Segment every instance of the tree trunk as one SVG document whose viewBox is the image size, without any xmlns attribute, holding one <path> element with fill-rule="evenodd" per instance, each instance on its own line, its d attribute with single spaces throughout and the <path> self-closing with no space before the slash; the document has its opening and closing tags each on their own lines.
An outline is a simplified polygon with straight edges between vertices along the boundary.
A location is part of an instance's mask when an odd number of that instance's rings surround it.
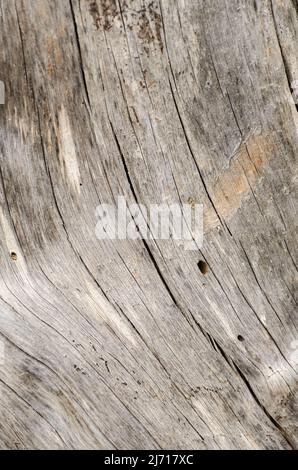
<svg viewBox="0 0 298 470">
<path fill-rule="evenodd" d="M 298 449 L 297 417 L 298 413 L 297 217 L 298 206 L 297 187 L 298 118 L 296 101 L 298 86 L 298 0 L 0 0 L 0 80 L 5 84 L 5 104 L 0 105 L 0 234 L 1 273 L 0 278 L 0 447 L 6 449 L 94 449 Z M 96 237 L 96 207 L 103 203 L 115 204 L 119 195 L 129 204 L 204 204 L 204 246 L 190 251 L 174 239 L 101 240 Z"/>
</svg>

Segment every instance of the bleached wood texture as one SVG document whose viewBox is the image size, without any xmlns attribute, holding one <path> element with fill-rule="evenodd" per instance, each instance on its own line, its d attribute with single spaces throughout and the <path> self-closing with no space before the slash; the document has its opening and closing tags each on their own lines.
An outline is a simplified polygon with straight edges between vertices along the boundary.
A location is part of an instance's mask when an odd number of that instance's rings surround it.
<svg viewBox="0 0 298 470">
<path fill-rule="evenodd" d="M 0 447 L 4 449 L 94 448 L 115 449 L 282 449 L 297 448 L 298 385 L 297 250 L 297 190 L 298 116 L 293 97 L 298 78 L 298 0 L 15 0 L 0 0 L 0 78 L 6 86 L 6 104 L 0 106 L 0 263 L 0 339 L 2 355 L 0 366 Z M 186 251 L 173 241 L 98 241 L 95 236 L 95 207 L 101 202 L 111 202 L 123 194 L 129 203 L 193 202 L 204 203 L 204 245 L 200 251 Z M 210 268 L 204 276 L 197 267 L 202 259 Z"/>
</svg>

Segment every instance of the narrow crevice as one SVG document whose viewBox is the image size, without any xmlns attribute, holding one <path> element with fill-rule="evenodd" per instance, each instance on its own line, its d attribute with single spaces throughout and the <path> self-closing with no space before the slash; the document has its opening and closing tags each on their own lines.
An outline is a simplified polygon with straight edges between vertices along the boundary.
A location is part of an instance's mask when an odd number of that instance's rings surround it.
<svg viewBox="0 0 298 470">
<path fill-rule="evenodd" d="M 284 243 L 287 251 L 292 262 L 294 267 L 295 267 L 296 271 L 298 271 L 298 267 L 289 248 L 286 240 L 284 240 Z"/>
<path fill-rule="evenodd" d="M 238 314 L 238 313 L 231 300 L 230 297 L 225 290 L 222 283 L 219 278 L 215 273 L 210 264 L 211 263 L 206 263 L 208 264 L 208 268 L 214 277 L 220 287 L 226 298 L 228 302 L 235 314 L 241 324 L 243 325 L 243 323 L 241 319 Z"/>
<path fill-rule="evenodd" d="M 253 390 L 249 382 L 242 371 L 241 370 L 233 360 L 233 364 L 237 372 L 249 391 L 252 397 L 256 403 L 262 410 L 271 422 L 273 425 L 281 434 L 291 448 L 291 449 L 295 449 L 296 447 L 295 445 L 282 427 L 274 418 L 260 401 Z"/>
<path fill-rule="evenodd" d="M 4 178 L 2 171 L 1 164 L 0 166 L 0 178 L 3 189 L 3 192 L 4 198 L 6 205 L 8 214 L 11 221 L 12 227 L 18 243 L 19 244 L 19 248 L 21 251 L 22 244 L 19 237 L 14 220 L 12 214 L 10 206 L 8 202 L 7 194 L 5 185 Z M 24 252 L 23 255 L 24 257 Z"/>
<path fill-rule="evenodd" d="M 135 137 L 141 154 L 144 160 L 145 160 L 142 150 L 142 147 L 134 127 L 134 124 L 132 120 L 128 104 L 123 87 L 121 77 L 117 66 L 117 62 L 113 52 L 113 49 L 112 51 L 112 55 L 115 67 L 116 72 L 118 77 L 119 83 L 120 88 L 124 103 L 125 103 L 126 110 L 127 112 L 127 116 L 131 125 L 132 130 Z M 107 105 L 106 104 L 106 109 L 108 118 L 111 125 L 111 122 L 109 114 Z M 149 93 L 149 89 L 148 91 L 149 99 L 151 100 Z"/>
<path fill-rule="evenodd" d="M 267 333 L 275 345 L 278 349 L 281 354 L 282 354 L 275 340 L 272 336 L 270 332 L 266 326 L 266 324 L 262 321 L 257 312 L 240 287 L 235 278 L 232 272 L 228 266 L 228 269 L 230 273 L 230 274 L 234 281 L 236 286 L 245 302 L 251 310 L 255 316 Z"/>
<path fill-rule="evenodd" d="M 133 185 L 129 172 L 128 168 L 119 143 L 118 138 L 110 120 L 111 127 L 114 137 L 119 153 L 123 166 L 127 180 L 129 184 L 130 189 L 137 204 L 139 204 L 138 198 Z M 164 285 L 174 304 L 180 309 L 175 298 L 172 293 L 164 277 L 159 268 L 146 240 L 142 239 L 143 243 L 150 258 L 150 259 L 159 275 Z"/>
<path fill-rule="evenodd" d="M 241 137 L 241 141 L 240 146 L 242 145 L 244 146 L 248 156 L 254 168 L 257 175 L 260 176 L 259 171 L 250 153 L 247 143 L 247 136 L 245 137 L 239 123 L 231 98 L 227 90 L 226 89 L 226 93 L 230 106 L 231 110 L 233 114 L 235 122 L 239 131 Z M 235 154 L 234 155 L 230 158 L 234 158 Z"/>
<path fill-rule="evenodd" d="M 72 0 L 69 0 L 71 13 L 72 18 L 74 27 L 75 37 L 78 50 L 79 59 L 79 63 L 83 82 L 88 104 L 90 109 L 91 109 L 91 103 L 89 94 L 88 89 L 87 82 L 84 69 L 82 55 L 81 47 L 79 37 L 78 28 L 75 16 Z"/>
<path fill-rule="evenodd" d="M 196 319 L 195 319 L 191 313 L 190 314 L 194 321 L 196 325 L 199 329 L 208 342 L 216 352 L 218 352 L 215 345 L 215 340 L 210 333 L 207 332 Z"/>
<path fill-rule="evenodd" d="M 217 341 L 213 338 L 214 343 L 216 347 L 216 351 L 220 353 L 223 358 L 230 368 L 235 372 L 235 370 L 232 365 L 233 363 L 232 359 L 230 359 L 226 352 L 223 349 Z"/>
<path fill-rule="evenodd" d="M 226 94 L 224 92 L 220 82 L 219 77 L 215 64 L 214 59 L 210 50 L 209 48 L 209 51 L 211 62 L 212 63 L 215 74 L 219 87 L 220 90 L 223 97 L 225 98 Z"/>
<path fill-rule="evenodd" d="M 274 8 L 272 0 L 270 0 L 271 9 L 273 22 L 276 36 L 278 43 L 283 64 L 288 84 L 290 90 L 292 90 L 291 85 L 291 81 L 290 74 L 287 62 L 284 53 L 282 46 L 278 29 L 277 19 L 276 17 Z"/>
<path fill-rule="evenodd" d="M 47 162 L 46 157 L 46 153 L 44 141 L 42 133 L 41 119 L 40 116 L 39 107 L 38 107 L 34 94 L 34 99 L 37 116 L 38 122 L 38 129 L 40 140 L 41 147 L 44 164 L 47 175 L 51 182 L 51 177 Z"/>
<path fill-rule="evenodd" d="M 262 293 L 273 311 L 276 315 L 281 324 L 283 325 L 283 323 L 277 312 L 273 306 L 271 302 L 263 288 L 260 283 L 257 277 L 251 262 L 241 242 L 239 240 L 239 243 L 243 251 L 247 262 L 253 275 L 256 282 L 259 288 Z"/>
<path fill-rule="evenodd" d="M 283 326 L 284 326 L 281 320 L 269 299 L 266 293 L 259 282 L 256 275 L 252 265 L 244 248 L 241 242 L 239 242 L 240 245 L 245 255 L 247 261 L 250 267 L 251 271 L 258 286 L 268 303 L 271 308 Z M 281 355 L 290 368 L 294 371 L 295 375 L 297 375 L 297 372 L 289 362 L 274 338 L 262 321 L 259 319 L 263 326 L 266 330 L 269 336 L 278 350 Z M 259 318 L 258 315 L 257 318 Z"/>
<path fill-rule="evenodd" d="M 219 344 L 219 343 L 214 340 L 215 344 L 225 361 L 233 371 L 237 373 L 249 391 L 252 397 L 256 403 L 262 410 L 274 426 L 282 435 L 292 449 L 295 449 L 295 445 L 291 441 L 290 437 L 288 436 L 286 432 L 274 418 L 270 414 L 265 407 L 260 401 L 255 393 L 252 388 L 249 382 L 241 370 L 237 365 L 235 361 L 227 355 L 223 349 Z"/>
<path fill-rule="evenodd" d="M 173 69 L 168 47 L 167 38 L 166 34 L 164 21 L 163 14 L 163 10 L 161 2 L 159 1 L 159 8 L 160 12 L 161 20 L 163 31 L 166 54 L 168 59 L 168 62 L 171 73 L 177 92 L 178 92 L 178 89 L 175 76 Z"/>
<path fill-rule="evenodd" d="M 15 8 L 17 21 L 19 32 L 21 43 L 21 47 L 22 51 L 23 61 L 25 76 L 28 88 L 29 88 L 30 91 L 29 75 L 28 74 L 26 61 L 25 54 L 24 42 L 23 33 L 21 27 L 19 15 L 16 3 L 16 0 L 15 3 Z"/>
<path fill-rule="evenodd" d="M 293 97 L 293 92 L 295 91 L 292 86 L 291 74 L 289 68 L 284 52 L 280 38 L 280 33 L 279 35 L 277 20 L 272 0 L 270 0 L 273 22 L 277 40 L 280 51 L 281 57 L 283 64 L 288 85 L 291 94 Z M 298 110 L 298 105 L 296 102 L 295 105 L 297 112 Z M 297 11 L 297 7 L 296 5 L 296 9 Z"/>
<path fill-rule="evenodd" d="M 215 206 L 207 188 L 207 186 L 202 175 L 202 173 L 199 167 L 194 154 L 188 137 L 186 131 L 178 106 L 172 86 L 170 79 L 169 80 L 169 84 L 174 104 L 180 123 L 182 129 L 184 134 L 187 145 L 195 165 L 199 175 L 205 191 L 208 198 L 218 218 L 222 225 L 222 226 L 226 226 L 218 212 Z"/>
<path fill-rule="evenodd" d="M 215 352 L 218 352 L 218 350 L 216 346 L 216 342 L 214 338 L 208 333 L 207 332 L 203 332 L 206 336 Z"/>
</svg>

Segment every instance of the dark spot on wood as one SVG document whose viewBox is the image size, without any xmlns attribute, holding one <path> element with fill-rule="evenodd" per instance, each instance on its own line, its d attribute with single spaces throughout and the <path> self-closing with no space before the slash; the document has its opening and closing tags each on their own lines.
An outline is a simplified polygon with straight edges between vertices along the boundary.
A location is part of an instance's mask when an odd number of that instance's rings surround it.
<svg viewBox="0 0 298 470">
<path fill-rule="evenodd" d="M 94 24 L 98 30 L 101 22 L 101 20 L 97 3 L 95 2 L 97 1 L 93 1 L 89 6 L 89 11 L 94 21 Z"/>
<path fill-rule="evenodd" d="M 154 35 L 148 18 L 145 11 L 141 13 L 139 24 L 138 22 L 139 28 L 138 37 L 145 42 L 150 43 L 155 40 L 154 39 Z"/>
<path fill-rule="evenodd" d="M 11 252 L 10 257 L 11 255 L 11 259 L 14 261 L 17 261 L 17 254 L 15 252 Z"/>
<path fill-rule="evenodd" d="M 242 335 L 238 335 L 237 339 L 241 342 L 245 341 L 244 340 L 244 337 Z"/>
<path fill-rule="evenodd" d="M 198 267 L 200 271 L 203 275 L 206 275 L 208 273 L 209 269 L 208 265 L 205 261 L 201 260 L 198 263 Z"/>
</svg>

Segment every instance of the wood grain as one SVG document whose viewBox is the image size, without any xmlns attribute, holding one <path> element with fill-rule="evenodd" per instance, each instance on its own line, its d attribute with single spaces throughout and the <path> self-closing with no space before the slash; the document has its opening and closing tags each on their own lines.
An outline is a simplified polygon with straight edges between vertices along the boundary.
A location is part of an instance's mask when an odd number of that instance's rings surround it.
<svg viewBox="0 0 298 470">
<path fill-rule="evenodd" d="M 0 0 L 0 80 L 5 83 L 6 101 L 0 108 L 0 339 L 3 356 L 0 362 L 0 447 L 6 449 L 297 449 L 298 392 L 297 237 L 298 203 L 297 193 L 298 115 L 293 96 L 293 83 L 298 80 L 297 53 L 298 27 L 298 0 Z M 129 203 L 197 202 L 204 204 L 204 245 L 200 251 L 187 251 L 172 240 L 100 241 L 95 236 L 95 208 L 101 203 L 112 203 L 122 194 Z M 209 266 L 204 275 L 197 266 L 200 260 Z"/>
</svg>

